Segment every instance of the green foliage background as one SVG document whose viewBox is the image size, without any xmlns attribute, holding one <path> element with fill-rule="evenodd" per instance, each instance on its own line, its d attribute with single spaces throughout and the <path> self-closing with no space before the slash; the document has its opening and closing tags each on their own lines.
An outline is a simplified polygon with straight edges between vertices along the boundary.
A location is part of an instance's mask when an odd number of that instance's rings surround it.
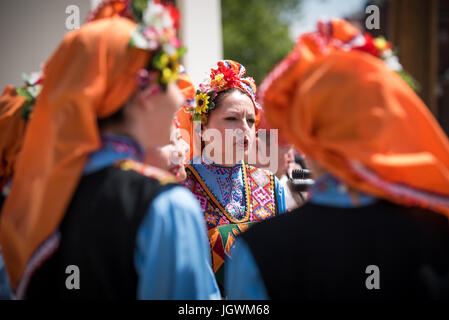
<svg viewBox="0 0 449 320">
<path fill-rule="evenodd" d="M 254 77 L 256 83 L 260 83 L 271 69 L 293 48 L 294 44 L 289 34 L 289 22 L 293 19 L 298 18 L 300 11 L 300 4 L 301 0 L 221 0 L 224 50 L 224 58 L 234 60 L 239 62 L 245 66 L 247 70 L 247 75 Z"/>
</svg>

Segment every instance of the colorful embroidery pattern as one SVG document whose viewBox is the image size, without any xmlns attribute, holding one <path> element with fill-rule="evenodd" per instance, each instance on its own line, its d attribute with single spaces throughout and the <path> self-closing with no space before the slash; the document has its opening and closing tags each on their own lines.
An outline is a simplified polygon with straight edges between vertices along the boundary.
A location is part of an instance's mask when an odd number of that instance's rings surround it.
<svg viewBox="0 0 449 320">
<path fill-rule="evenodd" d="M 203 212 L 213 212 L 217 214 L 223 213 L 218 218 L 219 222 L 227 223 L 231 222 L 236 223 L 246 222 L 249 217 L 249 207 L 247 204 L 247 189 L 242 177 L 242 166 L 240 165 L 228 168 L 209 164 L 203 164 L 199 166 L 187 166 L 186 170 L 187 176 L 184 185 L 193 192 L 202 206 Z M 214 227 L 218 224 L 208 225 L 208 227 Z"/>
<path fill-rule="evenodd" d="M 276 212 L 274 180 L 274 175 L 265 170 L 250 166 L 247 166 L 247 182 L 250 192 L 250 210 L 252 214 L 251 221 L 255 221 L 264 220 L 269 218 L 275 216 Z"/>
<path fill-rule="evenodd" d="M 101 137 L 101 145 L 100 150 L 108 149 L 116 151 L 116 152 L 126 154 L 142 161 L 144 157 L 144 153 L 137 143 L 128 139 L 122 137 L 103 135 Z"/>
<path fill-rule="evenodd" d="M 224 272 L 224 263 L 233 245 L 235 239 L 238 234 L 246 230 L 252 223 L 264 220 L 275 216 L 277 212 L 275 197 L 275 187 L 273 174 L 268 171 L 251 166 L 243 164 L 232 168 L 242 170 L 242 176 L 245 194 L 239 195 L 243 201 L 243 210 L 246 211 L 246 216 L 239 220 L 235 220 L 233 215 L 227 210 L 228 206 L 222 204 L 214 194 L 207 186 L 206 183 L 194 168 L 190 165 L 186 167 L 187 178 L 184 182 L 184 186 L 188 188 L 198 200 L 202 209 L 208 230 L 211 252 L 213 269 L 219 284 L 223 286 Z M 220 167 L 215 172 L 217 176 L 224 172 L 229 173 L 228 168 L 224 171 L 219 171 L 223 169 Z M 206 164 L 202 165 L 207 166 L 214 168 L 214 165 Z M 237 196 L 234 200 L 238 201 Z"/>
<path fill-rule="evenodd" d="M 256 222 L 246 222 L 248 223 L 232 224 L 224 225 L 213 228 L 208 231 L 210 243 L 213 265 L 212 263 L 213 270 L 217 280 L 218 284 L 223 287 L 224 285 L 224 279 L 225 269 L 224 264 L 226 256 L 230 258 L 229 252 L 234 246 L 236 237 L 241 233 L 247 230 L 249 226 Z"/>
<path fill-rule="evenodd" d="M 158 168 L 150 166 L 140 162 L 134 160 L 128 159 L 116 161 L 115 166 L 120 168 L 125 171 L 132 170 L 142 175 L 158 180 L 162 184 L 160 185 L 165 185 L 171 183 L 178 183 L 177 179 L 170 173 Z"/>
</svg>

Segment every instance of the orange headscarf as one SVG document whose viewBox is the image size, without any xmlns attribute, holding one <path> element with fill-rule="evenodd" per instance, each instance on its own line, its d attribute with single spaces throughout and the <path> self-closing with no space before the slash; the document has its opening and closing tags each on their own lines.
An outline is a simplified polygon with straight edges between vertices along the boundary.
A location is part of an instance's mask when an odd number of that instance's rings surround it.
<svg viewBox="0 0 449 320">
<path fill-rule="evenodd" d="M 427 108 L 411 88 L 381 60 L 363 52 L 355 51 L 346 52 L 343 47 L 331 48 L 327 42 L 318 50 L 315 41 L 310 45 L 311 34 L 304 42 L 304 35 L 294 50 L 270 75 L 263 85 L 262 105 L 272 126 L 279 128 L 281 133 L 300 150 L 353 188 L 402 205 L 418 205 L 449 215 L 449 141 Z"/>
<path fill-rule="evenodd" d="M 109 116 L 120 109 L 137 88 L 136 73 L 149 63 L 150 52 L 128 47 L 131 32 L 137 27 L 135 23 L 123 18 L 112 18 L 101 20 L 84 25 L 81 29 L 68 33 L 46 65 L 45 70 L 46 76 L 42 90 L 36 102 L 32 119 L 28 125 L 23 146 L 18 160 L 11 191 L 5 203 L 0 219 L 0 242 L 5 263 L 13 289 L 17 289 L 19 297 L 34 267 L 38 264 L 57 247 L 58 238 L 56 232 L 79 181 L 88 155 L 100 146 L 100 140 L 97 119 Z"/>
<path fill-rule="evenodd" d="M 183 67 L 181 67 L 177 84 L 179 88 L 183 94 L 186 100 L 186 105 L 179 110 L 176 115 L 175 120 L 177 126 L 181 132 L 181 138 L 188 144 L 190 148 L 189 155 L 189 159 L 191 159 L 193 155 L 194 146 L 193 141 L 190 136 L 191 115 L 187 108 L 191 107 L 194 103 L 195 97 L 195 88 L 193 83 L 190 77 Z"/>
<path fill-rule="evenodd" d="M 195 98 L 195 90 L 194 85 L 190 77 L 183 66 L 181 64 L 179 67 L 179 74 L 177 82 L 178 87 L 182 93 L 188 104 L 192 103 L 192 102 Z"/>
<path fill-rule="evenodd" d="M 27 100 L 18 94 L 13 86 L 7 86 L 4 90 L 0 99 L 0 130 L 1 134 L 0 145 L 0 191 L 8 180 L 13 175 L 17 157 L 22 145 L 26 125 L 26 121 L 21 114 L 21 108 Z"/>
</svg>

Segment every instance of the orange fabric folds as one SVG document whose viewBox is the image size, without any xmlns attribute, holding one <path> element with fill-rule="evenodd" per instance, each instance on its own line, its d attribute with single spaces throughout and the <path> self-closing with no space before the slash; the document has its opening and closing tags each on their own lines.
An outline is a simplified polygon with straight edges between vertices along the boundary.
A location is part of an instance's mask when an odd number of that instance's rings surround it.
<svg viewBox="0 0 449 320">
<path fill-rule="evenodd" d="M 189 159 L 193 158 L 194 147 L 193 142 L 194 144 L 193 138 L 191 138 L 191 113 L 187 109 L 194 103 L 196 91 L 193 82 L 188 74 L 182 65 L 177 82 L 178 87 L 181 91 L 186 101 L 185 107 L 180 108 L 176 115 L 175 119 L 181 132 L 181 137 L 189 146 Z"/>
<path fill-rule="evenodd" d="M 13 174 L 16 161 L 19 152 L 21 148 L 25 131 L 26 123 L 25 119 L 21 115 L 21 107 L 26 101 L 25 97 L 20 96 L 12 86 L 6 86 L 0 99 L 0 130 L 1 134 L 0 145 L 0 190 Z"/>
<path fill-rule="evenodd" d="M 185 72 L 184 67 L 182 67 L 179 73 L 179 76 L 177 82 L 177 86 L 178 86 L 187 102 L 189 102 L 195 98 L 195 88 L 193 83 L 190 77 L 186 71 Z"/>
<path fill-rule="evenodd" d="M 127 19 L 117 17 L 89 23 L 80 29 L 67 34 L 61 44 L 46 65 L 45 72 L 46 77 L 41 93 L 36 102 L 33 116 L 28 125 L 23 146 L 17 165 L 10 194 L 5 203 L 0 220 L 0 238 L 4 260 L 13 288 L 19 290 L 24 287 L 34 267 L 56 248 L 58 239 L 56 232 L 81 176 L 84 165 L 88 155 L 100 146 L 100 138 L 96 119 L 108 116 L 119 110 L 137 88 L 136 74 L 138 70 L 145 67 L 149 60 L 149 52 L 128 47 L 131 33 L 136 28 L 136 24 Z"/>
<path fill-rule="evenodd" d="M 407 84 L 381 60 L 363 52 L 330 51 L 311 59 L 310 51 L 297 49 L 286 60 L 289 67 L 278 71 L 276 77 L 266 84 L 263 104 L 268 120 L 284 134 L 297 148 L 355 189 L 404 205 L 419 205 L 449 215 L 449 141 L 425 105 Z"/>
</svg>

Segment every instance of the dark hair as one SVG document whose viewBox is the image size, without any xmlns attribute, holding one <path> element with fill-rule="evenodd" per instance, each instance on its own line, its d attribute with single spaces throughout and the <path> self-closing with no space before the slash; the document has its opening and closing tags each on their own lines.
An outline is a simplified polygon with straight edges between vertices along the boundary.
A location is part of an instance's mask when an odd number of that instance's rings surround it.
<svg viewBox="0 0 449 320">
<path fill-rule="evenodd" d="M 118 111 L 107 117 L 103 118 L 97 120 L 99 130 L 101 131 L 106 128 L 112 126 L 122 123 L 125 121 L 125 115 L 124 111 L 126 107 L 126 103 L 125 105 L 121 107 Z"/>
<path fill-rule="evenodd" d="M 218 93 L 214 99 L 215 107 L 211 112 L 220 106 L 225 98 L 229 95 L 235 92 L 239 92 L 244 95 L 245 95 L 251 99 L 251 96 L 245 91 L 239 88 L 229 88 Z"/>
</svg>

